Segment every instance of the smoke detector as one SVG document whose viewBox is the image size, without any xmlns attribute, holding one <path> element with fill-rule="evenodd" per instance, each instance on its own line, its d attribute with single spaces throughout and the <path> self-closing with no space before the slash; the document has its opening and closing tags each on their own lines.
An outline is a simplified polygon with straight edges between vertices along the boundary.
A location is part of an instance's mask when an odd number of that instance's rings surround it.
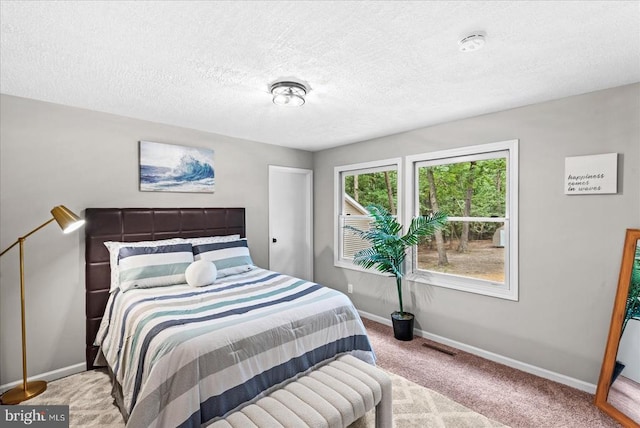
<svg viewBox="0 0 640 428">
<path fill-rule="evenodd" d="M 463 52 L 471 52 L 479 50 L 485 45 L 485 35 L 481 32 L 476 32 L 465 37 L 458 42 L 459 50 Z"/>
</svg>

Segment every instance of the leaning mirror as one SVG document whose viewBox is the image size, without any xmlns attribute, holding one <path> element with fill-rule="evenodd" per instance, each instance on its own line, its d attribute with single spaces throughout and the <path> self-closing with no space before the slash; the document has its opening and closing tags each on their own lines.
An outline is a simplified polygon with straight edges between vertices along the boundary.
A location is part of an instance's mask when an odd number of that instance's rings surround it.
<svg viewBox="0 0 640 428">
<path fill-rule="evenodd" d="M 640 427 L 640 229 L 627 229 L 619 278 L 618 287 L 614 304 L 609 333 L 595 398 L 595 404 L 602 410 L 627 427 Z"/>
</svg>

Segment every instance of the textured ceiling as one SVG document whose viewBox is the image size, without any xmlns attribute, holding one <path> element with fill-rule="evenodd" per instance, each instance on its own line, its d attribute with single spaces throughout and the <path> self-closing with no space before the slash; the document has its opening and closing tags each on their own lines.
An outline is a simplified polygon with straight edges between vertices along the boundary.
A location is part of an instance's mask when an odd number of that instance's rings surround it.
<svg viewBox="0 0 640 428">
<path fill-rule="evenodd" d="M 9 94 L 307 150 L 317 150 L 486 113 L 640 81 L 640 1 L 541 1 L 327 2 L 242 2 L 18 1 L 0 1 L 0 92 Z M 277 107 L 270 101 L 269 84 L 286 76 L 302 80 L 312 87 L 305 105 L 299 108 Z M 456 41 L 479 29 L 488 35 L 484 50 L 462 54 Z"/>
</svg>

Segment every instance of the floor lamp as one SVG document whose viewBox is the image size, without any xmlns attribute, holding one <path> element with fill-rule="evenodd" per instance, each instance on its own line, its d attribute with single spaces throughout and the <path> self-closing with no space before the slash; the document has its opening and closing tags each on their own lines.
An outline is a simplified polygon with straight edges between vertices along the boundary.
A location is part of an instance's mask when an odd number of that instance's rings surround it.
<svg viewBox="0 0 640 428">
<path fill-rule="evenodd" d="M 19 244 L 21 308 L 22 350 L 23 380 L 22 385 L 16 387 L 4 393 L 0 398 L 1 404 L 16 404 L 34 397 L 45 391 L 47 385 L 46 381 L 35 381 L 27 382 L 26 341 L 25 308 L 24 269 L 24 243 L 25 239 L 55 220 L 59 225 L 65 234 L 76 230 L 82 226 L 86 222 L 64 206 L 60 205 L 55 207 L 51 210 L 52 218 L 25 235 L 19 238 L 0 254 L 0 257 L 15 246 Z"/>
</svg>

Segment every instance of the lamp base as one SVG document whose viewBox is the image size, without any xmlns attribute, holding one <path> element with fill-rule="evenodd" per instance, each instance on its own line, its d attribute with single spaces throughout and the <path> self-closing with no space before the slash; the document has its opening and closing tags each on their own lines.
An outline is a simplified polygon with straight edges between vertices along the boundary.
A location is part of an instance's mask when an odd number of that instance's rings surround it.
<svg viewBox="0 0 640 428">
<path fill-rule="evenodd" d="M 46 390 L 47 386 L 47 381 L 32 381 L 26 383 L 26 390 L 24 389 L 22 384 L 6 392 L 0 396 L 0 402 L 5 405 L 13 405 L 30 399 L 40 394 Z"/>
</svg>

